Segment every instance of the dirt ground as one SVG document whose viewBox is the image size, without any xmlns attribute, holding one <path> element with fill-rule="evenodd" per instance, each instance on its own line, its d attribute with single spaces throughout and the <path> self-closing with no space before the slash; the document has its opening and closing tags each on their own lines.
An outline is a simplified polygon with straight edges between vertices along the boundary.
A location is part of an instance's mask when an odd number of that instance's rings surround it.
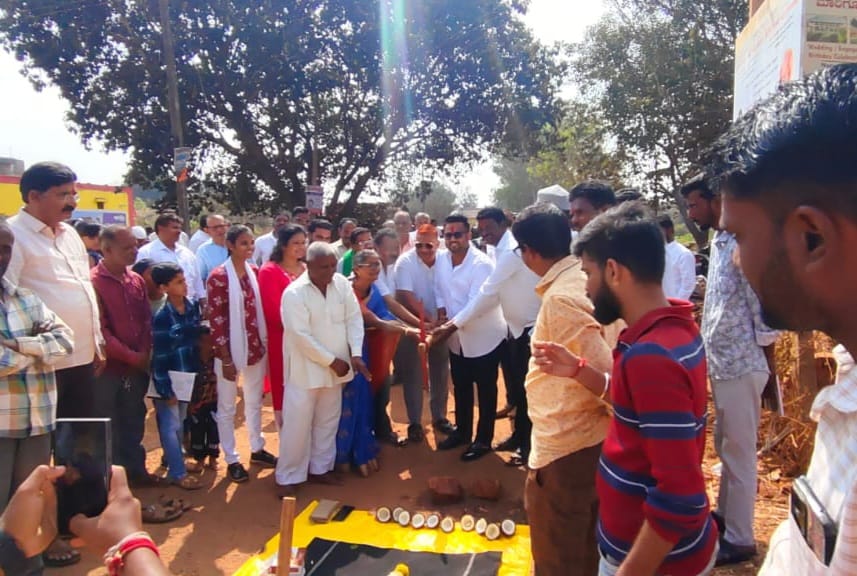
<svg viewBox="0 0 857 576">
<path fill-rule="evenodd" d="M 225 466 L 222 461 L 218 472 L 207 471 L 203 477 L 206 489 L 188 492 L 175 488 L 141 490 L 135 493 L 144 503 L 162 497 L 181 497 L 192 503 L 193 508 L 176 521 L 168 524 L 145 526 L 158 544 L 162 556 L 173 574 L 192 575 L 231 574 L 278 531 L 280 506 L 275 496 L 273 470 L 248 467 L 252 479 L 243 485 L 232 484 L 225 476 Z M 458 516 L 467 512 L 499 519 L 508 516 L 521 523 L 526 520 L 523 504 L 524 470 L 504 466 L 505 454 L 491 454 L 474 463 L 462 463 L 458 458 L 460 451 L 434 452 L 435 441 L 428 428 L 426 442 L 401 448 L 383 446 L 380 459 L 381 471 L 365 479 L 352 474 L 341 487 L 306 485 L 298 492 L 298 510 L 302 509 L 315 499 L 333 498 L 361 509 L 370 509 L 383 505 L 416 508 L 428 505 L 426 482 L 430 476 L 447 475 L 458 477 L 465 489 L 470 481 L 480 478 L 498 478 L 503 485 L 503 497 L 496 504 L 467 498 L 462 504 L 439 508 L 442 513 Z M 786 484 L 760 473 L 760 495 L 757 507 L 757 536 L 760 552 L 757 562 L 714 572 L 720 576 L 747 576 L 755 574 L 764 557 L 765 545 L 770 535 L 787 513 Z M 83 550 L 83 562 L 72 567 L 47 571 L 58 576 L 105 575 L 100 558 Z M 153 412 L 149 413 L 145 442 L 150 470 L 158 469 L 161 454 Z M 393 387 L 391 412 L 397 431 L 404 436 L 406 419 L 401 387 Z M 267 401 L 263 414 L 263 429 L 268 450 L 275 454 L 279 451 L 271 406 Z M 249 447 L 243 424 L 243 406 L 239 406 L 237 442 L 245 464 L 249 458 Z M 709 492 L 714 500 L 718 479 L 710 472 L 715 461 L 710 432 L 705 468 L 710 485 Z M 495 440 L 505 439 L 510 430 L 508 419 L 497 422 Z"/>
</svg>

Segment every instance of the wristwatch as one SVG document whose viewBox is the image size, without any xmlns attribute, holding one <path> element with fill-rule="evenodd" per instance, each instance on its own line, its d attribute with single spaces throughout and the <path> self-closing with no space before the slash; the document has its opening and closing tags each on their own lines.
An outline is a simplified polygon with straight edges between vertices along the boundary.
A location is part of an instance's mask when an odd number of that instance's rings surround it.
<svg viewBox="0 0 857 576">
<path fill-rule="evenodd" d="M 0 529 L 0 571 L 7 576 L 13 576 L 26 573 L 28 566 L 28 559 L 13 538 L 5 532 Z"/>
</svg>

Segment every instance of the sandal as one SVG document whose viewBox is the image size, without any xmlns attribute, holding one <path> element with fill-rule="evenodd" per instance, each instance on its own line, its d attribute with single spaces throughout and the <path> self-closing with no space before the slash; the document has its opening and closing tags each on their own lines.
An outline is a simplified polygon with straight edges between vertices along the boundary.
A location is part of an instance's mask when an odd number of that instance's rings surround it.
<svg viewBox="0 0 857 576">
<path fill-rule="evenodd" d="M 190 503 L 181 498 L 172 498 L 168 499 L 162 496 L 160 502 L 164 506 L 170 508 L 174 508 L 182 510 L 184 512 L 191 510 L 193 507 Z"/>
<path fill-rule="evenodd" d="M 207 463 L 206 462 L 205 467 L 211 470 L 218 470 L 219 466 L 218 462 L 218 458 L 213 456 L 209 456 Z"/>
<path fill-rule="evenodd" d="M 69 566 L 78 563 L 81 559 L 80 553 L 66 542 L 57 537 L 42 554 L 42 559 L 45 566 L 53 568 Z"/>
<path fill-rule="evenodd" d="M 203 486 L 197 477 L 187 475 L 180 479 L 169 479 L 170 484 L 177 486 L 183 489 L 188 491 L 197 490 L 203 488 Z"/>
<path fill-rule="evenodd" d="M 190 461 L 185 463 L 186 471 L 193 474 L 199 474 L 203 473 L 204 467 L 201 462 L 197 461 Z"/>
<path fill-rule="evenodd" d="M 142 508 L 142 522 L 150 524 L 161 524 L 170 522 L 181 517 L 185 510 L 178 506 L 169 506 L 166 501 L 161 503 L 155 503 L 147 505 Z"/>
</svg>

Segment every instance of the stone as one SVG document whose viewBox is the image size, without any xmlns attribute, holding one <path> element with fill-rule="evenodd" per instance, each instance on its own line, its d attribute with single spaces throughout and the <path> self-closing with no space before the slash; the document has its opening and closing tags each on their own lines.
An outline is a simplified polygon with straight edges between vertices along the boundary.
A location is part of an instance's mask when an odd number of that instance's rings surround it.
<svg viewBox="0 0 857 576">
<path fill-rule="evenodd" d="M 499 501 L 502 491 L 502 486 L 499 480 L 484 478 L 475 480 L 470 487 L 470 494 L 474 497 L 481 499 L 492 501 Z"/>
<path fill-rule="evenodd" d="M 464 496 L 462 487 L 458 480 L 452 477 L 431 477 L 428 481 L 428 487 L 431 495 L 431 499 L 434 504 L 439 505 L 453 504 L 462 501 Z"/>
</svg>

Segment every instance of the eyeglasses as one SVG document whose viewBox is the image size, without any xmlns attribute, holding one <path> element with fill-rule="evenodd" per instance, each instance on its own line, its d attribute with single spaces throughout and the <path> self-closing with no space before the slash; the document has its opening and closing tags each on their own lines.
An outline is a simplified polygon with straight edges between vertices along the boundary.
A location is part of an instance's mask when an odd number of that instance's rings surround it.
<svg viewBox="0 0 857 576">
<path fill-rule="evenodd" d="M 444 233 L 444 238 L 447 239 L 460 239 L 464 237 L 466 233 L 464 232 L 459 231 L 457 232 L 448 232 Z"/>
<path fill-rule="evenodd" d="M 414 245 L 417 250 L 433 250 L 435 249 L 435 245 L 431 243 L 415 243 Z"/>
<path fill-rule="evenodd" d="M 381 262 L 379 261 L 378 261 L 370 263 L 357 265 L 359 266 L 357 267 L 363 268 L 380 269 L 381 267 Z"/>
</svg>

